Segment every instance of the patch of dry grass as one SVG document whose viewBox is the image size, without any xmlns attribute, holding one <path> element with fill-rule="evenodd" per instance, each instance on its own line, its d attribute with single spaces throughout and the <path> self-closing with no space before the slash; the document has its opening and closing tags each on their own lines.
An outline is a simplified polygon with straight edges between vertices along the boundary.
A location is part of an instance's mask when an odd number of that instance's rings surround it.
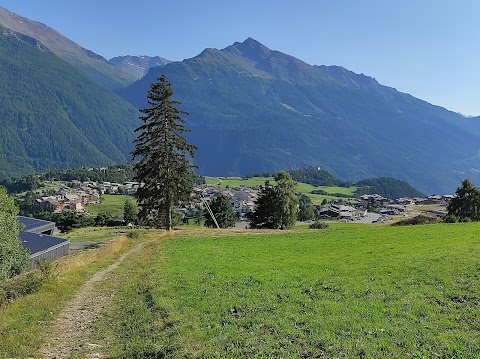
<svg viewBox="0 0 480 359">
<path fill-rule="evenodd" d="M 131 247 L 142 241 L 162 239 L 166 236 L 165 231 L 153 231 L 137 230 L 140 234 L 140 238 L 136 240 L 127 237 L 128 232 L 123 236 L 112 239 L 96 249 L 91 249 L 77 252 L 71 255 L 63 257 L 54 262 L 56 280 L 43 284 L 39 290 L 1 308 L 0 309 L 0 358 L 9 358 L 13 357 L 20 358 L 31 357 L 41 345 L 45 334 L 44 328 L 52 322 L 61 310 L 74 296 L 79 289 L 91 276 L 114 262 Z"/>
</svg>

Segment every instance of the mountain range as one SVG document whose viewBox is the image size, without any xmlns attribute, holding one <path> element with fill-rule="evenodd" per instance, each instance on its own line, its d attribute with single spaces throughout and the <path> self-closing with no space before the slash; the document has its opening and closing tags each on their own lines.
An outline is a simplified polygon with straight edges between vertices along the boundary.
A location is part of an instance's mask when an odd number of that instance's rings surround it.
<svg viewBox="0 0 480 359">
<path fill-rule="evenodd" d="M 424 193 L 451 193 L 465 176 L 480 181 L 480 118 L 467 118 L 378 83 L 374 78 L 336 66 L 313 66 L 294 57 L 268 48 L 252 38 L 234 44 L 224 49 L 206 49 L 194 58 L 173 62 L 157 57 L 120 56 L 109 61 L 83 48 L 44 25 L 19 16 L 0 7 L 0 85 L 2 89 L 0 113 L 0 177 L 42 169 L 126 162 L 132 149 L 133 128 L 137 126 L 138 109 L 147 107 L 146 97 L 150 84 L 164 73 L 172 84 L 175 99 L 182 101 L 180 108 L 189 112 L 186 126 L 192 130 L 188 138 L 198 149 L 195 160 L 201 174 L 221 176 L 289 170 L 312 166 L 324 168 L 343 180 L 354 181 L 371 177 L 395 177 L 407 181 Z"/>
<path fill-rule="evenodd" d="M 147 73 L 150 68 L 155 67 L 163 66 L 167 64 L 172 61 L 165 59 L 158 56 L 153 57 L 147 56 L 134 56 L 129 55 L 125 56 L 121 56 L 115 57 L 109 60 L 110 63 L 123 69 L 124 70 L 137 80 L 143 77 Z"/>
<path fill-rule="evenodd" d="M 479 118 L 468 118 L 379 84 L 375 79 L 335 66 L 313 66 L 284 53 L 272 50 L 250 38 L 241 43 L 236 43 L 222 50 L 207 49 L 194 58 L 168 64 L 160 68 L 151 68 L 146 76 L 121 91 L 121 95 L 137 107 L 146 107 L 145 94 L 150 84 L 163 73 L 172 82 L 176 99 L 183 101 L 182 108 L 190 113 L 188 124 L 192 132 L 189 140 L 199 148 L 195 159 L 202 173 L 213 175 L 241 175 L 253 172 L 267 172 L 273 169 L 292 169 L 310 166 L 318 166 L 328 170 L 340 178 L 353 181 L 374 176 L 396 177 L 407 181 L 426 193 L 451 192 L 465 176 L 478 178 L 479 124 Z"/>
<path fill-rule="evenodd" d="M 38 39 L 5 27 L 2 15 L 0 26 L 0 177 L 1 178 L 54 168 L 115 164 L 129 160 L 134 128 L 137 124 L 138 111 L 134 107 L 102 85 L 102 81 L 95 81 L 90 72 L 83 66 L 75 66 L 61 59 Z M 25 25 L 27 20 L 19 20 Z"/>
</svg>

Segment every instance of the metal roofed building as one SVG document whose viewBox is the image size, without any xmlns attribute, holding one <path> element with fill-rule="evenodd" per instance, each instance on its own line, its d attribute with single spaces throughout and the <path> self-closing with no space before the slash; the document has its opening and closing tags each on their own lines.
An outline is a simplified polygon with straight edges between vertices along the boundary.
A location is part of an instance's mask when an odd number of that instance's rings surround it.
<svg viewBox="0 0 480 359">
<path fill-rule="evenodd" d="M 18 221 L 25 226 L 25 229 L 20 232 L 20 239 L 24 248 L 28 249 L 30 253 L 31 267 L 32 269 L 36 268 L 37 261 L 44 259 L 51 261 L 57 258 L 69 254 L 69 249 L 70 241 L 65 239 L 52 236 L 55 226 L 55 222 L 46 221 L 28 217 L 18 216 Z"/>
<path fill-rule="evenodd" d="M 37 219 L 29 217 L 17 216 L 17 218 L 22 225 L 26 227 L 22 230 L 24 231 L 32 233 L 52 235 L 55 228 L 55 224 L 54 222 Z"/>
</svg>

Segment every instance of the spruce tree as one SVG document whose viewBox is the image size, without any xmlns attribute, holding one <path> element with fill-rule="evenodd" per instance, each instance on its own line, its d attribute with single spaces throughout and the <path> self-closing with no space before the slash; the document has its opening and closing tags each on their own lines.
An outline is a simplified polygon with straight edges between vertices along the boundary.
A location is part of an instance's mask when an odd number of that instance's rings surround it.
<svg viewBox="0 0 480 359">
<path fill-rule="evenodd" d="M 136 224 L 138 220 L 138 208 L 135 202 L 131 199 L 127 199 L 124 204 L 123 212 L 124 216 L 124 222 L 129 223 Z"/>
<path fill-rule="evenodd" d="M 173 92 L 170 84 L 163 74 L 156 83 L 152 84 L 147 95 L 149 107 L 140 111 L 144 114 L 139 119 L 144 123 L 134 131 L 140 133 L 134 142 L 135 148 L 132 154 L 133 159 L 139 158 L 139 161 L 135 164 L 136 180 L 142 183 L 137 192 L 137 201 L 140 207 L 139 219 L 155 227 L 163 227 L 170 231 L 172 227 L 172 212 L 177 203 L 188 200 L 192 189 L 192 176 L 193 166 L 189 160 L 193 158 L 196 147 L 188 143 L 183 136 L 190 131 L 185 128 L 185 120 L 180 116 L 189 114 L 176 108 L 181 103 L 171 99 Z"/>
<path fill-rule="evenodd" d="M 303 221 L 314 220 L 316 216 L 315 209 L 315 207 L 311 201 L 310 197 L 304 194 L 300 194 L 298 197 L 299 206 L 298 211 L 298 219 L 299 221 Z"/>
</svg>

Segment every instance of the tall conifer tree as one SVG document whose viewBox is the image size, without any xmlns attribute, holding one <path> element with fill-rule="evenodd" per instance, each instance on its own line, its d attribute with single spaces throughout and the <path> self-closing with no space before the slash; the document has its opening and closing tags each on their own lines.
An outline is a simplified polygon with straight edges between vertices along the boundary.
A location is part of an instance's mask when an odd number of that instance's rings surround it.
<svg viewBox="0 0 480 359">
<path fill-rule="evenodd" d="M 157 83 L 151 85 L 147 98 L 150 107 L 142 110 L 143 115 L 139 119 L 144 123 L 134 131 L 140 133 L 134 142 L 135 148 L 132 154 L 133 159 L 140 158 L 135 166 L 136 174 L 136 179 L 142 183 L 137 193 L 138 202 L 140 206 L 139 219 L 156 227 L 163 227 L 170 231 L 172 227 L 172 211 L 178 202 L 188 200 L 192 189 L 191 173 L 194 167 L 190 162 L 194 155 L 196 147 L 188 143 L 183 135 L 190 131 L 185 128 L 185 120 L 180 116 L 189 114 L 176 108 L 181 102 L 171 99 L 173 92 L 170 84 L 163 74 Z"/>
</svg>

